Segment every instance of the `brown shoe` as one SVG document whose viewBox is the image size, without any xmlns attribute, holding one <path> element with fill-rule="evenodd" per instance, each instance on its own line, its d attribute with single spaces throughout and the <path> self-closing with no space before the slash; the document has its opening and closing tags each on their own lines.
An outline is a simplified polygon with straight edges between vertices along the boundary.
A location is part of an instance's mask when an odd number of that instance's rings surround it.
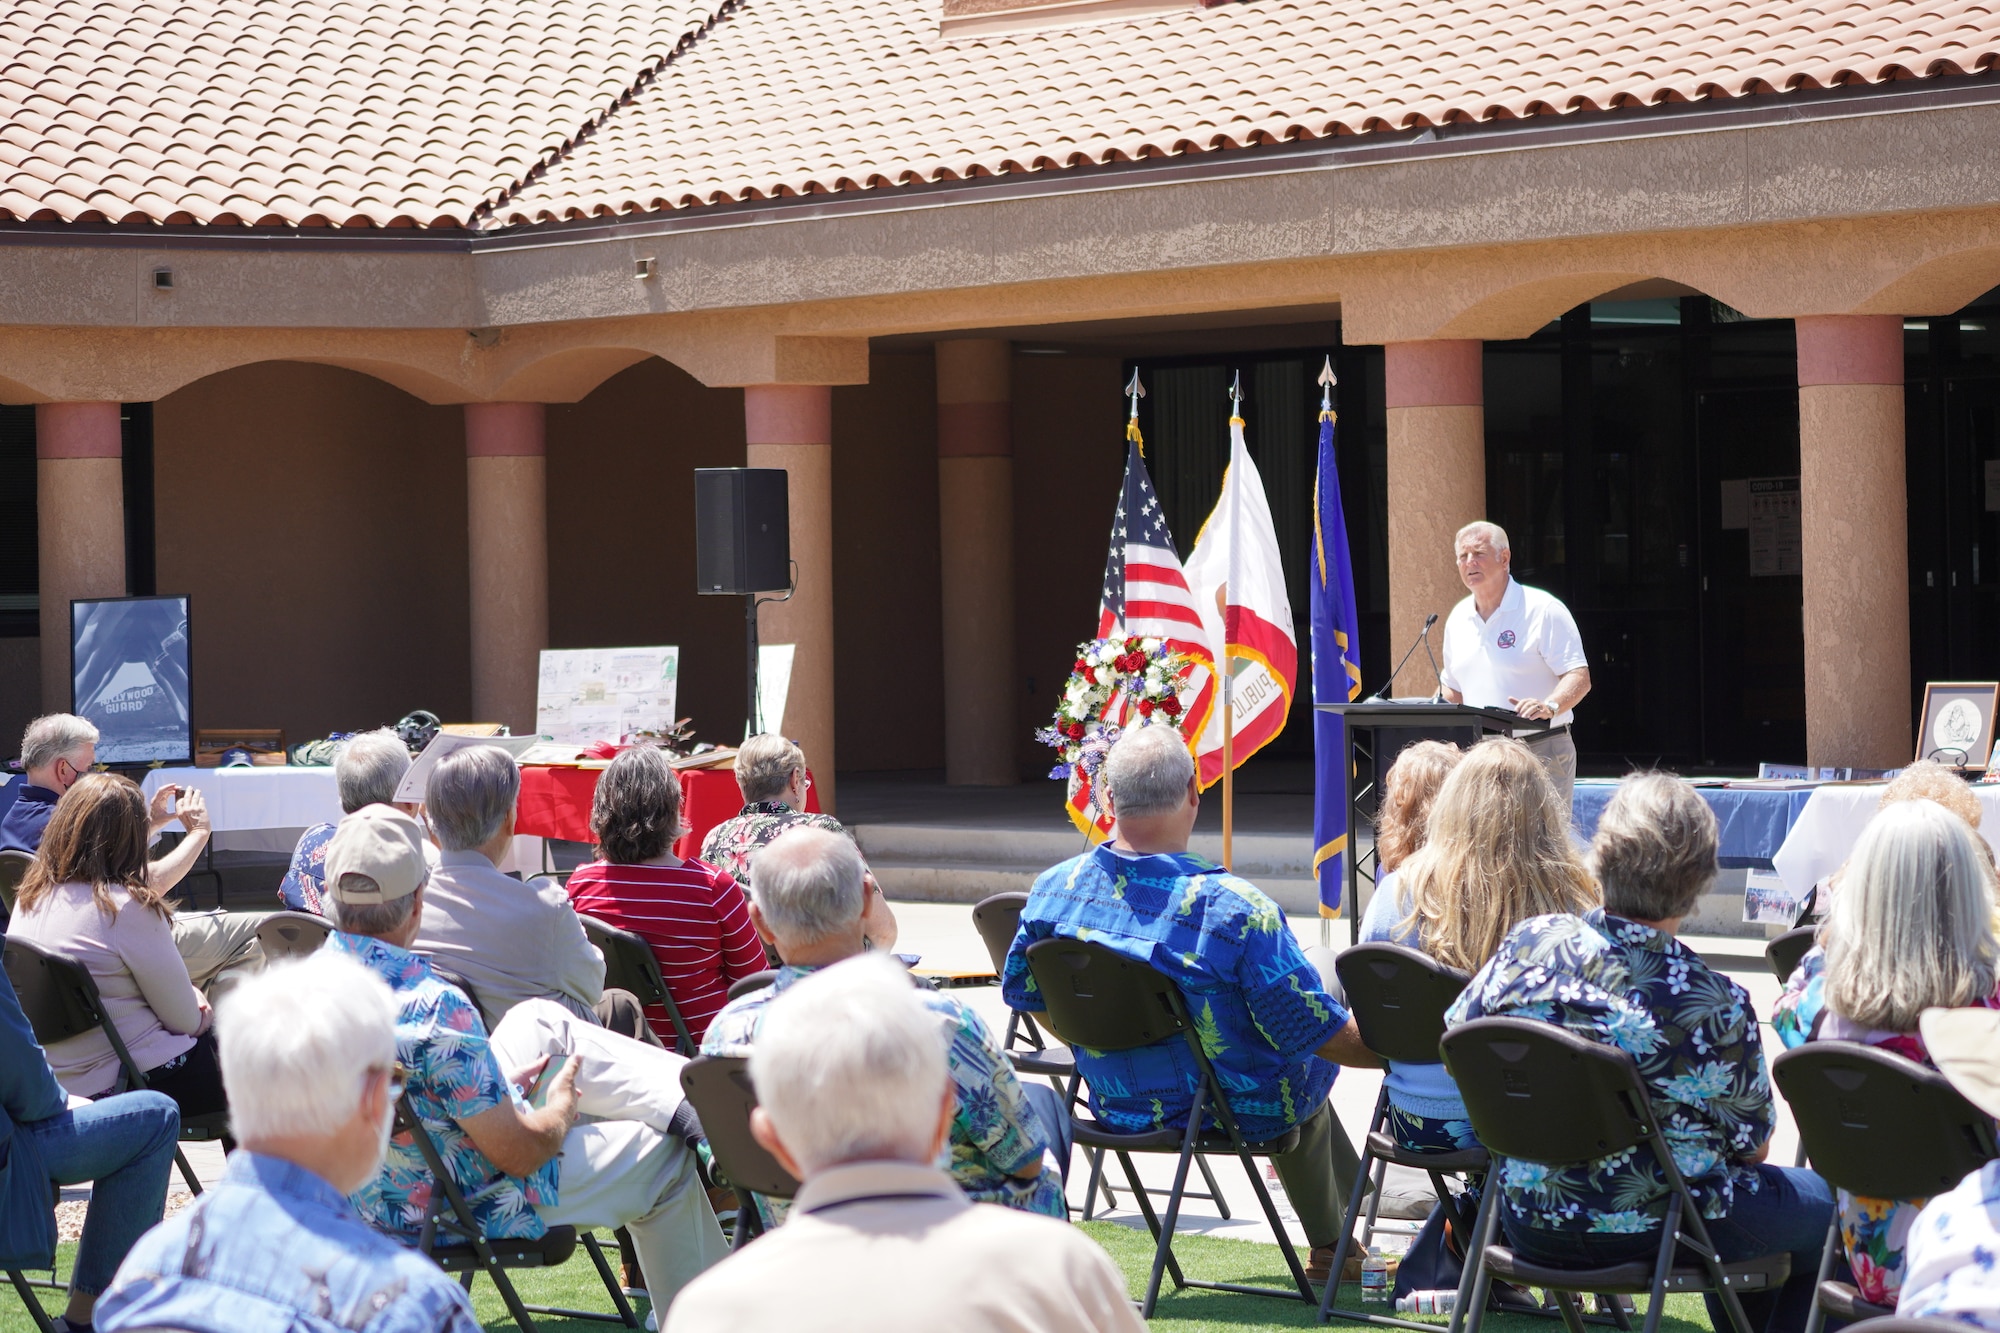
<svg viewBox="0 0 2000 1333">
<path fill-rule="evenodd" d="M 1322 1284 L 1327 1281 L 1338 1246 L 1336 1243 L 1312 1247 L 1306 1267 L 1306 1273 L 1309 1281 Z M 1358 1245 L 1349 1250 L 1340 1281 L 1352 1283 L 1361 1281 L 1362 1272 L 1362 1259 Z"/>
</svg>

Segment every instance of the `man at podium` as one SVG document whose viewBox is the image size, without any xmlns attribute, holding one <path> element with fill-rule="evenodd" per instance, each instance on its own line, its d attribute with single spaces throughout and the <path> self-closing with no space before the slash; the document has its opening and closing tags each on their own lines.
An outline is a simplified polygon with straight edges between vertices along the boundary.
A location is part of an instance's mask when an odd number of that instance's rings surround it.
<svg viewBox="0 0 2000 1333">
<path fill-rule="evenodd" d="M 1570 732 L 1574 706 L 1586 696 L 1592 684 L 1575 620 L 1563 603 L 1549 593 L 1519 584 L 1510 575 L 1511 554 L 1506 532 L 1495 524 L 1479 520 L 1460 529 L 1455 538 L 1456 568 L 1470 595 L 1454 607 L 1445 623 L 1440 681 L 1444 698 L 1455 704 L 1511 709 L 1525 719 L 1552 720 L 1547 730 L 1522 731 L 1519 736 L 1535 752 L 1556 785 L 1565 809 L 1571 804 L 1577 753 Z"/>
</svg>

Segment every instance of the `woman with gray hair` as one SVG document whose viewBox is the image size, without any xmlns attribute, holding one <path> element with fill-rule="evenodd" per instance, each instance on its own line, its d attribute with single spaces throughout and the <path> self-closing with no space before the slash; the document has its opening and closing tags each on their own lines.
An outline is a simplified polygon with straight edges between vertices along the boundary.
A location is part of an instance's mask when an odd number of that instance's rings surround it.
<svg viewBox="0 0 2000 1333">
<path fill-rule="evenodd" d="M 350 814 L 370 804 L 392 804 L 397 787 L 412 761 L 404 742 L 390 729 L 382 728 L 349 736 L 337 746 L 332 769 L 343 812 Z M 334 823 L 320 823 L 305 830 L 298 842 L 277 894 L 288 909 L 326 916 L 323 904 L 325 894 L 323 870 L 325 850 L 337 827 Z"/>
</svg>

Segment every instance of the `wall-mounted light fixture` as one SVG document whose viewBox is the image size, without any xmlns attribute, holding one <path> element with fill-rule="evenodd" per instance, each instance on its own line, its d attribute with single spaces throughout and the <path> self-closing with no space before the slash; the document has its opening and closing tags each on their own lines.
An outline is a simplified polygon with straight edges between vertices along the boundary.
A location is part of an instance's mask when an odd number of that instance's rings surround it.
<svg viewBox="0 0 2000 1333">
<path fill-rule="evenodd" d="M 171 290 L 174 286 L 174 277 L 173 272 L 170 268 L 160 267 L 154 269 L 152 274 L 154 287 L 159 290 Z"/>
<path fill-rule="evenodd" d="M 657 263 L 656 258 L 648 256 L 635 259 L 634 264 L 634 275 L 637 280 L 644 281 L 649 280 L 656 276 L 657 270 Z"/>
</svg>

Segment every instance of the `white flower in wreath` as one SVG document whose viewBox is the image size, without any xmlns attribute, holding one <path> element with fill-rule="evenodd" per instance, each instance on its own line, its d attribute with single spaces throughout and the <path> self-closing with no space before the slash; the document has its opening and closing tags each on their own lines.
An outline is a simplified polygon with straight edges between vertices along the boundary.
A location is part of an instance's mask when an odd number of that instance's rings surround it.
<svg viewBox="0 0 2000 1333">
<path fill-rule="evenodd" d="M 1152 694 L 1159 694 L 1163 692 L 1165 684 L 1164 673 L 1158 665 L 1154 665 L 1147 668 L 1144 679 L 1146 690 Z"/>
</svg>

